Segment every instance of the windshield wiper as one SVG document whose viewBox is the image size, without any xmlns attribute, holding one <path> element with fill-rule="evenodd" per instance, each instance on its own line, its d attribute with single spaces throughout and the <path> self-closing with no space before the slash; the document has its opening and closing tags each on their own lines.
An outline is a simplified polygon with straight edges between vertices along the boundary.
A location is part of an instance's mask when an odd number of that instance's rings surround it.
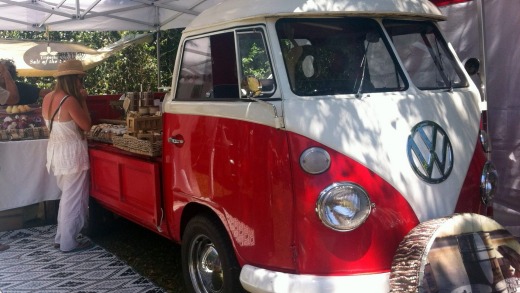
<svg viewBox="0 0 520 293">
<path fill-rule="evenodd" d="M 442 56 L 440 53 L 439 47 L 438 46 L 438 42 L 435 43 L 437 47 L 435 51 L 431 43 L 424 33 L 421 33 L 421 36 L 432 58 L 434 63 L 439 71 L 444 84 L 448 86 L 447 91 L 452 92 L 453 90 L 453 83 L 450 75 L 445 71 L 444 66 L 442 60 Z"/>
<path fill-rule="evenodd" d="M 371 31 L 366 33 L 365 40 L 367 42 L 366 46 L 364 50 L 363 58 L 360 65 L 361 71 L 361 77 L 359 85 L 357 88 L 356 92 L 355 97 L 359 99 L 362 97 L 362 91 L 364 83 L 368 60 L 367 55 L 369 46 L 371 43 L 375 43 L 379 42 L 380 38 L 380 36 L 377 32 L 373 31 Z M 356 78 L 356 83 L 355 81 L 354 89 L 356 88 L 355 86 L 357 82 L 357 76 Z"/>
<path fill-rule="evenodd" d="M 362 97 L 362 90 L 365 77 L 366 66 L 367 62 L 367 54 L 368 48 L 370 44 L 370 41 L 368 41 L 364 51 L 364 54 L 360 65 L 361 71 L 361 77 L 359 85 L 357 88 L 355 96 L 358 100 L 359 99 Z M 357 77 L 356 79 L 356 84 L 357 82 Z"/>
</svg>

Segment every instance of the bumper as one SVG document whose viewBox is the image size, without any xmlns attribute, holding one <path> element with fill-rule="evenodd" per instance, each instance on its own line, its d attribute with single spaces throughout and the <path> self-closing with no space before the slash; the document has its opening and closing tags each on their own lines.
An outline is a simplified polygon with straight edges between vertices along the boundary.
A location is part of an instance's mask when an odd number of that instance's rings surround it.
<svg viewBox="0 0 520 293">
<path fill-rule="evenodd" d="M 302 275 L 283 273 L 259 268 L 249 265 L 245 265 L 242 269 L 240 276 L 240 280 L 245 290 L 254 293 L 287 292 L 309 293 L 328 292 L 356 292 L 386 293 L 389 292 L 389 277 L 390 273 L 386 273 L 365 275 L 337 276 L 326 276 Z"/>
</svg>

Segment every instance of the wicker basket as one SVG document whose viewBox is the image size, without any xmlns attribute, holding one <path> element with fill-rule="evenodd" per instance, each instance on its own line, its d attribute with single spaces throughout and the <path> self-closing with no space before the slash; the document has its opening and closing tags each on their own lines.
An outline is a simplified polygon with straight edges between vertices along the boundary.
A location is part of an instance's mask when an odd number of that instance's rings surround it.
<svg viewBox="0 0 520 293">
<path fill-rule="evenodd" d="M 112 136 L 103 137 L 93 136 L 89 133 L 87 135 L 87 139 L 94 141 L 110 144 L 112 144 Z"/>
<path fill-rule="evenodd" d="M 154 157 L 157 156 L 161 156 L 162 152 L 162 141 L 157 141 L 153 142 L 151 141 L 138 139 L 131 136 L 125 135 L 123 136 L 113 136 L 112 141 L 114 146 L 123 150 L 138 154 L 150 156 Z"/>
</svg>

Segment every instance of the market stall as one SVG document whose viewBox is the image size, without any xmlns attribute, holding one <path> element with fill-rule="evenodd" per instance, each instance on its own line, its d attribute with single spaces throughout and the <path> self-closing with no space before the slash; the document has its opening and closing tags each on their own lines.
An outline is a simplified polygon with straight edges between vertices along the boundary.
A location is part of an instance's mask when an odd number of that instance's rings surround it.
<svg viewBox="0 0 520 293">
<path fill-rule="evenodd" d="M 25 222 L 37 219 L 51 220 L 55 218 L 56 202 L 48 202 L 59 200 L 61 193 L 56 182 L 55 177 L 48 173 L 46 167 L 46 152 L 49 134 L 42 117 L 40 105 L 32 105 L 28 106 L 0 106 L 0 230 L 15 228 L 20 228 Z"/>
<path fill-rule="evenodd" d="M 46 152 L 49 134 L 48 130 L 45 126 L 41 112 L 41 106 L 37 104 L 25 106 L 0 106 L 0 231 L 10 228 L 19 228 L 25 221 L 40 218 L 46 221 L 51 221 L 56 218 L 57 206 L 61 193 L 57 185 L 55 177 L 46 170 Z M 90 142 L 99 146 L 115 147 L 122 150 L 152 156 L 160 153 L 160 139 L 152 130 L 160 128 L 161 116 L 157 105 L 163 97 L 165 93 L 142 92 L 144 93 L 129 93 L 122 95 L 112 95 L 88 96 L 87 101 L 93 122 L 93 127 L 89 137 Z M 126 111 L 123 107 L 123 97 L 128 99 Z M 130 134 L 126 135 L 129 123 Z"/>
<path fill-rule="evenodd" d="M 112 96 L 97 96 L 96 99 L 89 97 L 87 103 L 92 116 L 93 125 L 88 135 L 90 142 L 103 143 L 131 153 L 138 154 L 151 157 L 160 156 L 162 147 L 161 134 L 162 118 L 160 108 L 161 101 L 164 97 L 164 93 L 142 92 L 128 92 L 121 96 L 117 100 Z M 117 113 L 122 114 L 118 117 Z"/>
</svg>

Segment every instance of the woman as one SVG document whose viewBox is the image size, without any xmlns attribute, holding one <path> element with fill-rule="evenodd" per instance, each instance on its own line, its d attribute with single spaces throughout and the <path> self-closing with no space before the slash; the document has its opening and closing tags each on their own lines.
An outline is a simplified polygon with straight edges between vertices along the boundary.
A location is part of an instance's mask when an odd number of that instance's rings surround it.
<svg viewBox="0 0 520 293">
<path fill-rule="evenodd" d="M 91 121 L 86 102 L 86 92 L 83 86 L 83 78 L 86 74 L 80 61 L 76 60 L 69 60 L 60 64 L 55 75 L 56 83 L 54 90 L 47 94 L 44 98 L 42 106 L 42 114 L 50 131 L 50 135 L 47 150 L 47 169 L 56 176 L 58 186 L 62 192 L 59 206 L 57 232 L 55 238 L 55 247 L 60 248 L 62 252 L 75 252 L 91 248 L 93 244 L 89 241 L 78 242 L 77 238 L 86 220 L 88 206 L 89 186 L 88 174 L 89 164 L 87 143 L 83 133 L 91 129 Z"/>
</svg>

